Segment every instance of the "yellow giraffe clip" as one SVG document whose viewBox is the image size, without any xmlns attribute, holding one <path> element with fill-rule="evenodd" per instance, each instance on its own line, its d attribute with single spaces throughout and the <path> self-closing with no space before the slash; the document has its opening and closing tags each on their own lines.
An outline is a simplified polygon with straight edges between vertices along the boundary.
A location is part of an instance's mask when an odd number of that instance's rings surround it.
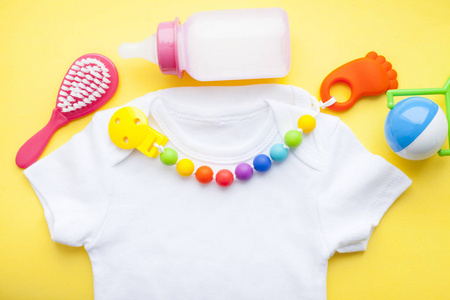
<svg viewBox="0 0 450 300">
<path fill-rule="evenodd" d="M 110 120 L 108 129 L 110 137 L 114 144 L 120 148 L 125 149 L 131 149 L 136 148 L 149 157 L 157 158 L 159 154 L 157 146 L 164 146 L 169 139 L 148 125 L 148 120 L 145 114 L 140 110 L 134 107 L 123 107 L 114 113 Z"/>
</svg>

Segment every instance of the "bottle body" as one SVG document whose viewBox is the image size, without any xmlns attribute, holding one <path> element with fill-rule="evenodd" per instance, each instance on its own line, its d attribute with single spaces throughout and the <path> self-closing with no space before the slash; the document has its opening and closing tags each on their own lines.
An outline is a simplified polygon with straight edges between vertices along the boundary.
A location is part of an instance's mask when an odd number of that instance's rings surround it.
<svg viewBox="0 0 450 300">
<path fill-rule="evenodd" d="M 178 46 L 179 58 L 183 68 L 194 78 L 201 81 L 271 78 L 284 77 L 290 70 L 290 41 L 288 17 L 285 11 L 280 8 L 261 8 L 254 9 L 224 10 L 220 11 L 198 12 L 189 17 L 181 27 L 181 33 Z"/>
<path fill-rule="evenodd" d="M 195 79 L 201 81 L 232 80 L 245 79 L 278 78 L 288 74 L 290 67 L 290 42 L 289 23 L 287 14 L 282 8 L 256 8 L 254 9 L 240 9 L 200 12 L 193 14 L 182 25 L 178 20 L 160 23 L 156 34 L 139 43 L 124 43 L 119 48 L 119 55 L 125 58 L 141 57 L 159 65 L 161 73 L 177 75 L 181 78 L 184 70 Z"/>
</svg>

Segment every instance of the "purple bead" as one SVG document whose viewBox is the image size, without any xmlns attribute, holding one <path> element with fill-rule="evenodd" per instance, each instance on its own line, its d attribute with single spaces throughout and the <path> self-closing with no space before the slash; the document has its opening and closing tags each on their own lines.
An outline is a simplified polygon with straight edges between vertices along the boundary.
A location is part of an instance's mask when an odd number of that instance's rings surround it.
<svg viewBox="0 0 450 300">
<path fill-rule="evenodd" d="M 238 178 L 240 180 L 247 180 L 251 178 L 253 174 L 253 169 L 249 164 L 245 163 L 240 163 L 240 164 L 236 166 L 235 172 L 236 178 Z"/>
</svg>

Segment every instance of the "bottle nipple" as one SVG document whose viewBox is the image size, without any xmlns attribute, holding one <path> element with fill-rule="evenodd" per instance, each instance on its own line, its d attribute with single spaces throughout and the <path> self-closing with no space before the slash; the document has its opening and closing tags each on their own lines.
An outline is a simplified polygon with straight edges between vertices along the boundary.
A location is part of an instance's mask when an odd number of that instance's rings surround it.
<svg viewBox="0 0 450 300">
<path fill-rule="evenodd" d="M 156 34 L 154 34 L 140 42 L 134 43 L 122 43 L 119 47 L 118 52 L 121 57 L 126 59 L 131 58 L 142 58 L 147 60 L 153 63 L 158 65 L 158 59 L 156 41 Z"/>
</svg>

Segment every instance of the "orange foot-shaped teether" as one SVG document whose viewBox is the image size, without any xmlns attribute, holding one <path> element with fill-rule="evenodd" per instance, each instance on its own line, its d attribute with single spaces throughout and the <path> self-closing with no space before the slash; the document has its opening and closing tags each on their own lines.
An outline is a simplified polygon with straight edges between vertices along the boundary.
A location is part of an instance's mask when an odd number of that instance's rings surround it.
<svg viewBox="0 0 450 300">
<path fill-rule="evenodd" d="M 367 54 L 364 58 L 354 60 L 343 65 L 336 69 L 327 76 L 322 83 L 320 91 L 322 101 L 327 101 L 331 98 L 330 93 L 330 89 L 332 85 L 338 82 L 343 82 L 350 86 L 351 92 L 350 99 L 343 103 L 337 102 L 329 107 L 331 110 L 340 111 L 348 109 L 354 105 L 356 101 L 365 96 L 372 96 L 379 95 L 390 89 L 395 89 L 398 87 L 397 76 L 397 72 L 393 69 L 391 64 L 382 56 L 372 51 Z"/>
</svg>

